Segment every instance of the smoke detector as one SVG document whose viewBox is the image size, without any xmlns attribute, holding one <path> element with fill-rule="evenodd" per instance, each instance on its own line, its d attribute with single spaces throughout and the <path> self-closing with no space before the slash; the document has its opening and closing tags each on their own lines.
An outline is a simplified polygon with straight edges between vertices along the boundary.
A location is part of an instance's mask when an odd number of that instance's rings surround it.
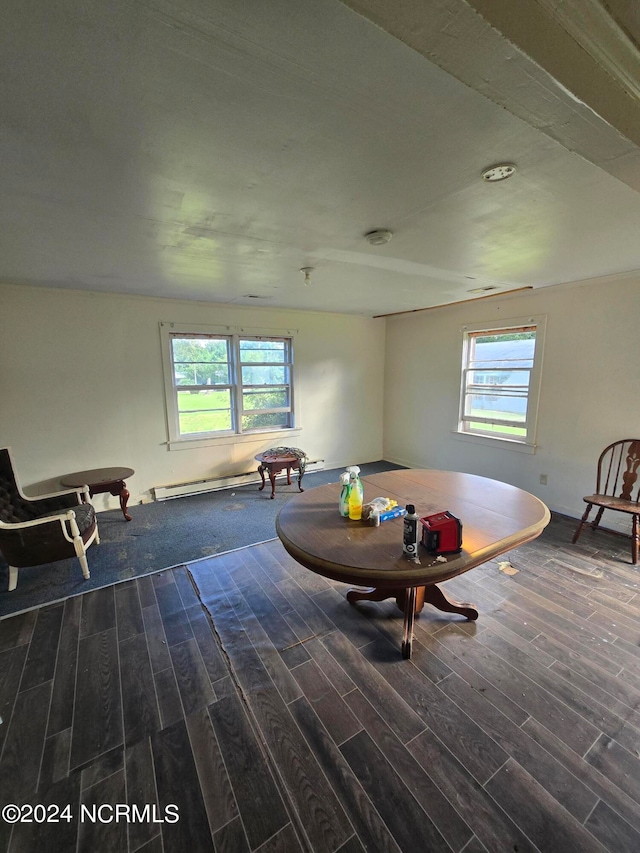
<svg viewBox="0 0 640 853">
<path fill-rule="evenodd" d="M 393 235 L 392 231 L 385 229 L 377 229 L 369 232 L 364 235 L 365 239 L 369 245 L 376 246 L 384 245 L 390 241 Z"/>
<path fill-rule="evenodd" d="M 493 166 L 486 169 L 482 172 L 482 179 L 488 182 L 497 182 L 511 177 L 516 172 L 516 166 L 513 164 L 504 163 Z"/>
</svg>

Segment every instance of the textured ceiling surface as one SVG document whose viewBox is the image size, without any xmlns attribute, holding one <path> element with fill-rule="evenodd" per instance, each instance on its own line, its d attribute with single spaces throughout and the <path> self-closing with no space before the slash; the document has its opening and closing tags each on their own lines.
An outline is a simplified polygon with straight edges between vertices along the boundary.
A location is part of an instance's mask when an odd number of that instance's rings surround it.
<svg viewBox="0 0 640 853">
<path fill-rule="evenodd" d="M 3 13 L 0 59 L 3 86 L 0 140 L 0 282 L 221 302 L 379 315 L 428 307 L 522 287 L 538 287 L 634 271 L 640 267 L 640 174 L 637 148 L 624 133 L 570 93 L 467 3 L 456 0 L 425 4 L 432 18 L 421 24 L 406 3 L 387 22 L 384 3 L 328 0 L 211 0 L 149 0 L 88 4 L 83 0 L 25 0 Z M 515 176 L 493 185 L 480 179 L 484 168 L 502 161 L 516 164 Z M 369 246 L 363 235 L 374 228 L 390 228 L 394 238 L 384 246 Z M 300 268 L 313 267 L 307 286 Z"/>
</svg>

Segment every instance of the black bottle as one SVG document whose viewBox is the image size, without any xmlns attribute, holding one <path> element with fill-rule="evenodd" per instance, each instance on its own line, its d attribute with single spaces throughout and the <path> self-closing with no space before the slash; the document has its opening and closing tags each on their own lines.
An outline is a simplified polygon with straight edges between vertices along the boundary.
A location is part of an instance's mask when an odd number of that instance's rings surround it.
<svg viewBox="0 0 640 853">
<path fill-rule="evenodd" d="M 403 553 L 406 558 L 415 558 L 418 554 L 418 528 L 419 518 L 415 511 L 415 505 L 407 504 L 406 509 L 407 513 L 404 517 L 403 540 Z"/>
</svg>

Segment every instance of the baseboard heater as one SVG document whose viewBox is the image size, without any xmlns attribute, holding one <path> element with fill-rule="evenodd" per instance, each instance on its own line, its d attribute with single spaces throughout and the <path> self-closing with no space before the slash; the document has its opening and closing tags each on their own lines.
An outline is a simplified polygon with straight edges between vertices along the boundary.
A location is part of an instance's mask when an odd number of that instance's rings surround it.
<svg viewBox="0 0 640 853">
<path fill-rule="evenodd" d="M 215 491 L 248 484 L 262 482 L 259 473 L 255 470 L 249 472 L 170 485 L 153 487 L 154 499 L 160 501 L 207 492 Z M 307 461 L 305 472 L 324 470 L 324 460 Z M 292 483 L 298 472 L 292 471 Z M 278 479 L 286 474 L 286 471 L 278 475 Z"/>
</svg>

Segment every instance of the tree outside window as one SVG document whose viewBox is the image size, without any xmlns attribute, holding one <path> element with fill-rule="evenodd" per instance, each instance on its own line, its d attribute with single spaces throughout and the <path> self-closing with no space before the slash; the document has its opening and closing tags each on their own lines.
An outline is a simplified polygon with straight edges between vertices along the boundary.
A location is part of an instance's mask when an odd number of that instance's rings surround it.
<svg viewBox="0 0 640 853">
<path fill-rule="evenodd" d="M 293 392 L 292 385 L 293 351 L 292 338 L 211 334 L 192 332 L 169 331 L 167 337 L 171 375 L 171 398 L 169 407 L 170 435 L 174 440 L 288 428 L 293 427 Z"/>
</svg>

